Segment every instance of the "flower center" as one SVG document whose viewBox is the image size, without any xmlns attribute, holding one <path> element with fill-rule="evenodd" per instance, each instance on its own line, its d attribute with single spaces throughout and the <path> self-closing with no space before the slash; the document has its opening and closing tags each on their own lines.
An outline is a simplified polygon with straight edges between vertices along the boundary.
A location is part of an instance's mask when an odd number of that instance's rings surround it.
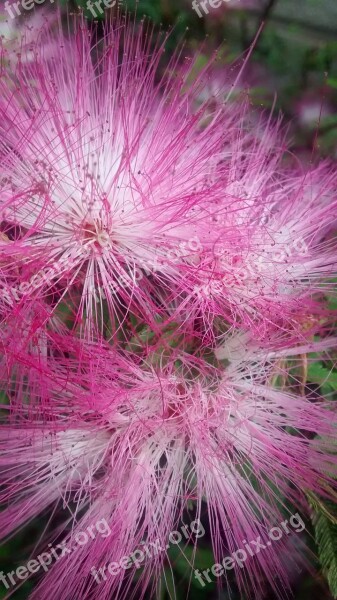
<svg viewBox="0 0 337 600">
<path fill-rule="evenodd" d="M 83 227 L 83 235 L 85 243 L 94 246 L 94 248 L 98 250 L 106 248 L 110 245 L 110 237 L 107 231 L 100 228 L 96 225 L 92 223 L 85 223 Z"/>
</svg>

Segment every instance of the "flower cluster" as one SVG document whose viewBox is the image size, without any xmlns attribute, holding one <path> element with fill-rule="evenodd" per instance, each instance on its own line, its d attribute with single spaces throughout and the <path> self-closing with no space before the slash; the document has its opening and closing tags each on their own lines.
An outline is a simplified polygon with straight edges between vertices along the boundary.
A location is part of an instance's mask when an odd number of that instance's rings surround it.
<svg viewBox="0 0 337 600">
<path fill-rule="evenodd" d="M 0 434 L 1 459 L 0 520 L 3 537 L 11 534 L 45 511 L 61 508 L 61 525 L 49 532 L 46 541 L 71 544 L 77 533 L 104 519 L 111 531 L 110 537 L 90 539 L 72 555 L 54 563 L 31 595 L 32 600 L 54 597 L 60 600 L 128 598 L 133 591 L 148 598 L 164 563 L 166 552 L 146 562 L 140 579 L 134 579 L 134 566 L 96 584 L 90 571 L 129 556 L 144 543 L 166 545 L 170 532 L 176 530 L 187 503 L 199 518 L 202 502 L 207 501 L 215 558 L 231 553 L 246 539 L 256 539 L 284 517 L 277 493 L 305 511 L 305 489 L 326 496 L 333 492 L 337 463 L 334 447 L 336 418 L 330 403 L 306 395 L 302 364 L 306 353 L 328 353 L 337 341 L 328 336 L 330 316 L 323 299 L 332 288 L 336 262 L 335 224 L 337 213 L 336 175 L 328 164 L 305 170 L 288 156 L 279 123 L 261 116 L 250 121 L 250 105 L 245 95 L 226 102 L 221 89 L 216 102 L 201 99 L 210 77 L 213 61 L 198 71 L 198 57 L 184 59 L 180 48 L 164 63 L 166 38 L 156 39 L 148 26 L 120 18 L 109 25 L 101 39 L 80 20 L 75 20 L 71 37 L 61 27 L 30 40 L 31 60 L 10 61 L 11 50 L 3 43 L 4 66 L 0 81 L 0 155 L 2 164 L 0 214 L 0 280 L 2 291 L 25 288 L 25 294 L 0 295 L 1 331 L 0 377 L 4 398 Z M 261 589 L 260 569 L 280 594 L 274 573 L 287 585 L 287 561 L 279 546 L 258 555 L 248 574 L 235 567 L 241 590 Z"/>
</svg>

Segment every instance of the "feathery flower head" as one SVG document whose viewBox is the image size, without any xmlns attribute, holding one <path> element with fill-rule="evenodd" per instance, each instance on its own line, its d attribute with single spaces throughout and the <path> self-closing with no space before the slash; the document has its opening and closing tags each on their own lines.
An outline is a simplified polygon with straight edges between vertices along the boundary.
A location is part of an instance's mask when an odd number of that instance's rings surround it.
<svg viewBox="0 0 337 600">
<path fill-rule="evenodd" d="M 178 67 L 179 51 L 172 57 L 164 74 L 158 69 L 165 45 L 159 43 L 151 52 L 152 34 L 142 26 L 136 34 L 129 23 L 109 29 L 100 45 L 82 23 L 71 41 L 60 31 L 47 33 L 48 41 L 34 43 L 34 62 L 1 79 L 1 152 L 3 159 L 1 230 L 3 235 L 16 232 L 14 239 L 0 241 L 2 276 L 7 297 L 10 279 L 11 295 L 20 308 L 24 298 L 54 297 L 54 310 L 62 298 L 76 316 L 75 325 L 85 323 L 86 332 L 92 340 L 101 332 L 103 305 L 107 307 L 114 332 L 122 326 L 125 311 L 137 314 L 154 326 L 154 314 L 166 321 L 177 318 L 184 323 L 186 309 L 202 319 L 212 331 L 215 317 L 222 317 L 238 326 L 255 328 L 260 334 L 272 323 L 278 323 L 280 313 L 288 323 L 294 310 L 310 310 L 312 294 L 319 290 L 321 281 L 333 272 L 332 253 L 336 246 L 326 239 L 336 215 L 333 175 L 323 167 L 306 174 L 280 168 L 285 144 L 275 142 L 277 132 L 270 121 L 256 127 L 257 134 L 247 122 L 247 103 L 244 98 L 234 103 L 224 101 L 211 110 L 208 101 L 195 110 L 195 99 L 207 81 L 208 65 L 193 84 L 189 84 L 195 60 L 187 59 L 183 67 Z M 5 265 L 8 254 L 15 259 L 15 272 L 13 262 Z M 123 60 L 120 64 L 118 48 L 123 49 Z"/>
<path fill-rule="evenodd" d="M 36 43 L 37 36 L 39 36 L 41 43 L 46 43 L 46 31 L 55 25 L 56 21 L 55 15 L 49 12 L 45 14 L 40 10 L 27 19 L 10 18 L 6 13 L 0 10 L 0 63 L 9 64 L 13 67 L 31 62 L 34 58 L 34 47 Z M 52 46 L 46 44 L 45 51 L 47 52 L 52 50 Z"/>
<path fill-rule="evenodd" d="M 337 463 L 334 451 L 335 414 L 329 403 L 303 396 L 302 354 L 329 351 L 337 340 L 313 341 L 314 335 L 328 329 L 328 313 L 319 303 L 335 272 L 336 241 L 332 234 L 337 208 L 335 184 L 331 167 L 325 165 L 306 171 L 284 162 L 285 145 L 279 124 L 261 117 L 258 128 L 250 123 L 247 97 L 196 104 L 212 70 L 209 64 L 193 80 L 195 60 L 183 59 L 180 47 L 162 70 L 165 39 L 157 42 L 149 26 L 116 20 L 99 41 L 80 19 L 70 40 L 60 28 L 33 43 L 31 62 L 7 67 L 0 81 L 0 152 L 3 164 L 0 215 L 0 303 L 2 336 L 0 378 L 7 393 L 7 419 L 0 431 L 4 479 L 0 499 L 9 505 L 0 515 L 5 537 L 49 508 L 64 507 L 62 523 L 50 532 L 50 543 L 62 538 L 70 545 L 80 530 L 103 518 L 112 534 L 103 539 L 92 539 L 51 568 L 31 598 L 45 598 L 52 594 L 61 599 L 128 597 L 136 564 L 97 585 L 91 570 L 130 555 L 139 547 L 159 542 L 165 551 L 147 561 L 139 587 L 144 598 L 166 558 L 167 539 L 182 517 L 186 503 L 192 500 L 199 518 L 203 502 L 207 500 L 215 557 L 241 547 L 242 539 L 256 538 L 283 518 L 274 487 L 304 509 L 306 488 L 326 497 L 332 494 Z M 286 565 L 275 547 L 257 557 L 247 574 L 235 567 L 240 588 L 262 589 L 259 574 L 262 569 L 280 594 L 287 583 Z M 282 576 L 280 586 L 272 580 L 275 570 Z M 283 382 L 298 379 L 290 390 Z"/>
<path fill-rule="evenodd" d="M 300 355 L 311 350 L 325 351 L 337 343 L 333 339 L 291 348 L 280 343 L 280 349 L 274 351 L 259 347 L 245 336 L 228 336 L 227 353 L 217 351 L 219 358 L 228 362 L 227 368 L 209 365 L 195 357 L 176 352 L 170 361 L 149 355 L 146 363 L 112 352 L 108 345 L 83 344 L 68 335 L 54 337 L 54 354 L 47 366 L 30 359 L 30 369 L 39 373 L 41 396 L 45 395 L 44 411 L 38 410 L 38 403 L 25 407 L 24 398 L 16 399 L 16 421 L 1 428 L 2 463 L 7 473 L 1 500 L 11 504 L 0 516 L 4 536 L 61 502 L 64 509 L 64 524 L 56 531 L 50 531 L 50 542 L 62 539 L 70 548 L 77 534 L 93 522 L 104 519 L 112 533 L 103 540 L 95 539 L 53 565 L 31 598 L 45 597 L 52 590 L 55 597 L 66 598 L 90 597 L 95 598 L 126 597 L 137 565 L 132 565 L 127 573 L 122 570 L 114 577 L 103 578 L 99 586 L 91 568 L 102 569 L 112 559 L 117 563 L 146 543 L 149 548 L 159 539 L 161 548 L 166 549 L 170 531 L 176 530 L 187 501 L 193 501 L 196 517 L 201 514 L 203 500 L 207 500 L 215 556 L 219 557 L 240 547 L 243 539 L 255 539 L 284 518 L 280 497 L 287 496 L 296 505 L 305 506 L 303 490 L 309 489 L 325 498 L 336 474 L 336 457 L 328 451 L 333 445 L 335 430 L 329 405 L 273 386 L 276 377 L 287 378 L 291 368 L 300 366 Z M 262 568 L 272 582 L 274 568 L 282 574 L 282 585 L 287 585 L 287 570 L 278 547 L 258 557 L 247 573 L 253 585 L 258 585 L 258 571 Z M 163 551 L 145 563 L 140 594 L 145 594 L 152 575 L 159 571 L 167 554 Z M 239 585 L 245 590 L 248 576 L 235 566 Z M 25 394 L 35 398 L 39 387 L 31 376 L 31 390 L 25 389 Z M 252 474 L 259 483 L 257 488 L 249 478 Z M 74 568 L 80 577 L 68 577 Z"/>
</svg>

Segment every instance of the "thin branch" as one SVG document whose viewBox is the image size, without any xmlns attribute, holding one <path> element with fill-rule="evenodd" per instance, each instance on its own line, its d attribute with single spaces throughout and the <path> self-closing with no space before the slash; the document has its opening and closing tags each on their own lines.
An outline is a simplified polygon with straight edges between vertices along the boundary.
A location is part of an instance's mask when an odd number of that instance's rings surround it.
<svg viewBox="0 0 337 600">
<path fill-rule="evenodd" d="M 267 4 L 260 15 L 259 21 L 263 23 L 264 25 L 263 30 L 265 26 L 270 17 L 272 12 L 276 5 L 278 0 L 269 0 Z M 253 43 L 255 39 L 255 49 L 257 48 L 260 42 L 262 37 L 262 32 L 260 35 L 258 39 L 256 41 L 256 36 L 257 36 L 260 29 L 260 24 L 252 37 L 249 42 L 248 47 L 249 48 Z"/>
</svg>

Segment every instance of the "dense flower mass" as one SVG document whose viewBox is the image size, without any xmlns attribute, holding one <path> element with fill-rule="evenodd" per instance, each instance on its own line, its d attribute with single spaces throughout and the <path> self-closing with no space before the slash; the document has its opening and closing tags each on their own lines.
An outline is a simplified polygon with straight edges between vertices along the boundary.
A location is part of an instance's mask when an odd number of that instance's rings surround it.
<svg viewBox="0 0 337 600">
<path fill-rule="evenodd" d="M 283 496 L 305 511 L 305 491 L 326 497 L 334 493 L 337 462 L 334 447 L 336 421 L 334 409 L 325 399 L 306 395 L 305 370 L 315 353 L 327 354 L 337 342 L 329 334 L 329 313 L 323 301 L 336 273 L 336 241 L 334 235 L 337 212 L 335 173 L 328 164 L 305 170 L 287 153 L 280 122 L 252 115 L 248 98 L 244 93 L 234 100 L 220 88 L 212 98 L 207 97 L 213 64 L 198 70 L 198 59 L 184 58 L 182 47 L 164 64 L 166 38 L 157 40 L 149 26 L 120 19 L 107 26 L 102 40 L 79 19 L 72 35 L 46 28 L 30 45 L 30 60 L 12 60 L 4 43 L 0 88 L 0 152 L 1 160 L 0 249 L 1 379 L 4 399 L 0 435 L 2 484 L 0 521 L 4 538 L 47 510 L 62 509 L 60 519 L 43 543 L 65 540 L 70 546 L 76 533 L 104 517 L 112 533 L 105 539 L 94 539 L 51 565 L 31 597 L 36 599 L 127 598 L 132 592 L 148 598 L 155 589 L 167 552 L 148 560 L 139 579 L 134 579 L 136 566 L 96 583 L 91 570 L 128 556 L 144 543 L 165 545 L 187 506 L 193 506 L 197 517 L 207 502 L 215 557 L 240 547 L 242 540 L 256 538 L 284 516 Z M 237 581 L 243 591 L 261 590 L 261 569 L 279 594 L 288 586 L 287 564 L 280 550 L 285 541 L 258 556 L 247 572 L 236 566 Z"/>
</svg>

